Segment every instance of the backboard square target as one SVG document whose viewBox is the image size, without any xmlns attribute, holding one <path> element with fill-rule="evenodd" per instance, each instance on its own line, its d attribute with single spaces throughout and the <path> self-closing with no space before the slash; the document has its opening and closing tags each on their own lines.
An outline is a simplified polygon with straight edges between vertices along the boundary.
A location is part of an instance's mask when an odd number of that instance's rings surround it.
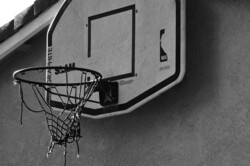
<svg viewBox="0 0 250 166">
<path fill-rule="evenodd" d="M 115 80 L 134 76 L 135 72 L 134 66 L 135 47 L 135 5 L 128 6 L 103 13 L 91 16 L 88 19 L 88 56 L 92 62 L 90 67 L 98 71 L 102 71 L 103 78 L 111 81 Z M 116 65 L 119 64 L 119 66 Z"/>
</svg>

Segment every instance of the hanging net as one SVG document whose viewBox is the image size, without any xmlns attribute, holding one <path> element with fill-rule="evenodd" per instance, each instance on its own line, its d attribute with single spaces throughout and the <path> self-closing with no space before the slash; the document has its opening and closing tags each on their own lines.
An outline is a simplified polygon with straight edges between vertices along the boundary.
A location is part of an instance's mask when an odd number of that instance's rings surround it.
<svg viewBox="0 0 250 166">
<path fill-rule="evenodd" d="M 62 67 L 40 67 L 38 68 L 29 68 L 16 71 L 13 75 L 14 79 L 14 83 L 19 85 L 21 102 L 21 111 L 20 120 L 22 125 L 22 118 L 24 107 L 28 109 L 29 111 L 37 113 L 44 113 L 49 132 L 51 136 L 51 141 L 48 150 L 47 156 L 49 156 L 53 151 L 55 145 L 64 146 L 65 166 L 66 164 L 67 144 L 75 142 L 78 150 L 77 156 L 79 157 L 79 147 L 78 142 L 81 137 L 80 126 L 81 111 L 84 109 L 84 105 L 89 101 L 91 96 L 94 92 L 102 76 L 98 72 L 82 68 Z M 61 107 L 60 109 L 51 106 L 50 102 L 52 99 L 60 103 Z M 27 103 L 30 101 L 36 99 L 36 106 L 32 106 L 32 103 Z M 28 92 L 30 96 L 28 96 L 23 92 Z M 47 76 L 47 80 L 45 82 L 45 75 Z M 49 74 L 53 74 L 53 77 L 49 76 Z"/>
</svg>

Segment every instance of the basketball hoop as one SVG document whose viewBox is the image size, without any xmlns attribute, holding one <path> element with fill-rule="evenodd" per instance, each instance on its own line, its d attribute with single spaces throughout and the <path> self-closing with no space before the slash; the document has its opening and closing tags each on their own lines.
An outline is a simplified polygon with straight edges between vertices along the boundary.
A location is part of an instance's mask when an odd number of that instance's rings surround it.
<svg viewBox="0 0 250 166">
<path fill-rule="evenodd" d="M 14 83 L 19 85 L 21 102 L 21 113 L 20 120 L 22 125 L 22 120 L 23 108 L 26 107 L 29 111 L 37 113 L 44 113 L 48 127 L 49 132 L 51 136 L 51 141 L 48 150 L 47 156 L 49 156 L 53 151 L 55 145 L 64 146 L 65 166 L 66 164 L 67 144 L 70 143 L 76 142 L 78 151 L 77 155 L 79 158 L 79 147 L 78 142 L 81 137 L 80 128 L 80 122 L 81 112 L 84 108 L 84 106 L 94 92 L 100 81 L 102 77 L 100 73 L 92 70 L 82 68 L 70 67 L 57 67 L 35 67 L 23 69 L 17 71 L 13 73 Z M 25 99 L 23 85 L 26 84 L 33 90 L 31 91 L 37 100 L 39 105 L 40 105 L 40 109 L 36 110 L 30 107 L 26 99 Z M 36 80 L 34 76 L 41 74 L 45 76 L 46 73 L 55 73 L 55 75 L 61 78 L 62 82 L 54 82 L 52 78 L 44 78 L 44 76 L 42 80 Z M 60 111 L 56 111 L 56 109 L 50 106 L 50 100 L 52 94 L 56 97 L 63 107 Z M 44 96 L 43 91 L 46 91 Z"/>
</svg>

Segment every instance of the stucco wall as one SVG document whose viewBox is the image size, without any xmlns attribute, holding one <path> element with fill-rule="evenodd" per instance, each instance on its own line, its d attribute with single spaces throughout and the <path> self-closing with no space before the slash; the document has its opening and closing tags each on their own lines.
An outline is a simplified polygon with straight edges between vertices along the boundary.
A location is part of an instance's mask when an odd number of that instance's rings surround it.
<svg viewBox="0 0 250 166">
<path fill-rule="evenodd" d="M 250 103 L 250 0 L 187 0 L 187 71 L 183 82 L 169 91 L 143 106 L 134 112 L 126 115 L 100 120 L 83 119 L 81 124 L 83 137 L 80 142 L 80 159 L 76 159 L 76 148 L 74 144 L 69 146 L 68 165 L 101 166 L 210 166 L 245 166 L 250 165 L 250 117 L 249 113 Z M 57 147 L 50 158 L 46 158 L 47 149 L 50 139 L 43 115 L 35 114 L 25 111 L 22 128 L 19 123 L 20 101 L 18 94 L 18 87 L 13 87 L 12 72 L 17 69 L 29 66 L 36 66 L 45 65 L 45 33 L 42 33 L 31 41 L 30 48 L 24 47 L 7 58 L 0 63 L 0 142 L 0 166 L 7 166 L 15 165 L 22 166 L 63 165 L 63 148 Z"/>
</svg>

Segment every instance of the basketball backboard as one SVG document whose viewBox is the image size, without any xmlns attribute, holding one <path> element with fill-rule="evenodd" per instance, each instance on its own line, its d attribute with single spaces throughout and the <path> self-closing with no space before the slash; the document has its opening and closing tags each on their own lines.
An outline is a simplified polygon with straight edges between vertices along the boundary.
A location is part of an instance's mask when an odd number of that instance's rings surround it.
<svg viewBox="0 0 250 166">
<path fill-rule="evenodd" d="M 85 68 L 97 71 L 102 74 L 104 80 L 118 83 L 118 99 L 117 103 L 103 106 L 97 103 L 87 103 L 82 115 L 86 117 L 97 118 L 107 117 L 131 112 L 146 102 L 152 99 L 180 82 L 184 76 L 185 68 L 185 0 L 153 0 L 151 1 L 143 0 L 65 0 L 50 26 L 47 36 L 47 66 L 66 66 Z M 61 106 L 58 100 L 52 96 L 48 98 L 52 107 L 57 107 L 59 110 Z M 52 80 L 59 77 L 54 77 L 55 73 L 47 73 L 47 81 L 61 81 L 59 80 Z M 95 101 L 100 98 L 97 92 L 92 95 L 91 99 Z"/>
</svg>

